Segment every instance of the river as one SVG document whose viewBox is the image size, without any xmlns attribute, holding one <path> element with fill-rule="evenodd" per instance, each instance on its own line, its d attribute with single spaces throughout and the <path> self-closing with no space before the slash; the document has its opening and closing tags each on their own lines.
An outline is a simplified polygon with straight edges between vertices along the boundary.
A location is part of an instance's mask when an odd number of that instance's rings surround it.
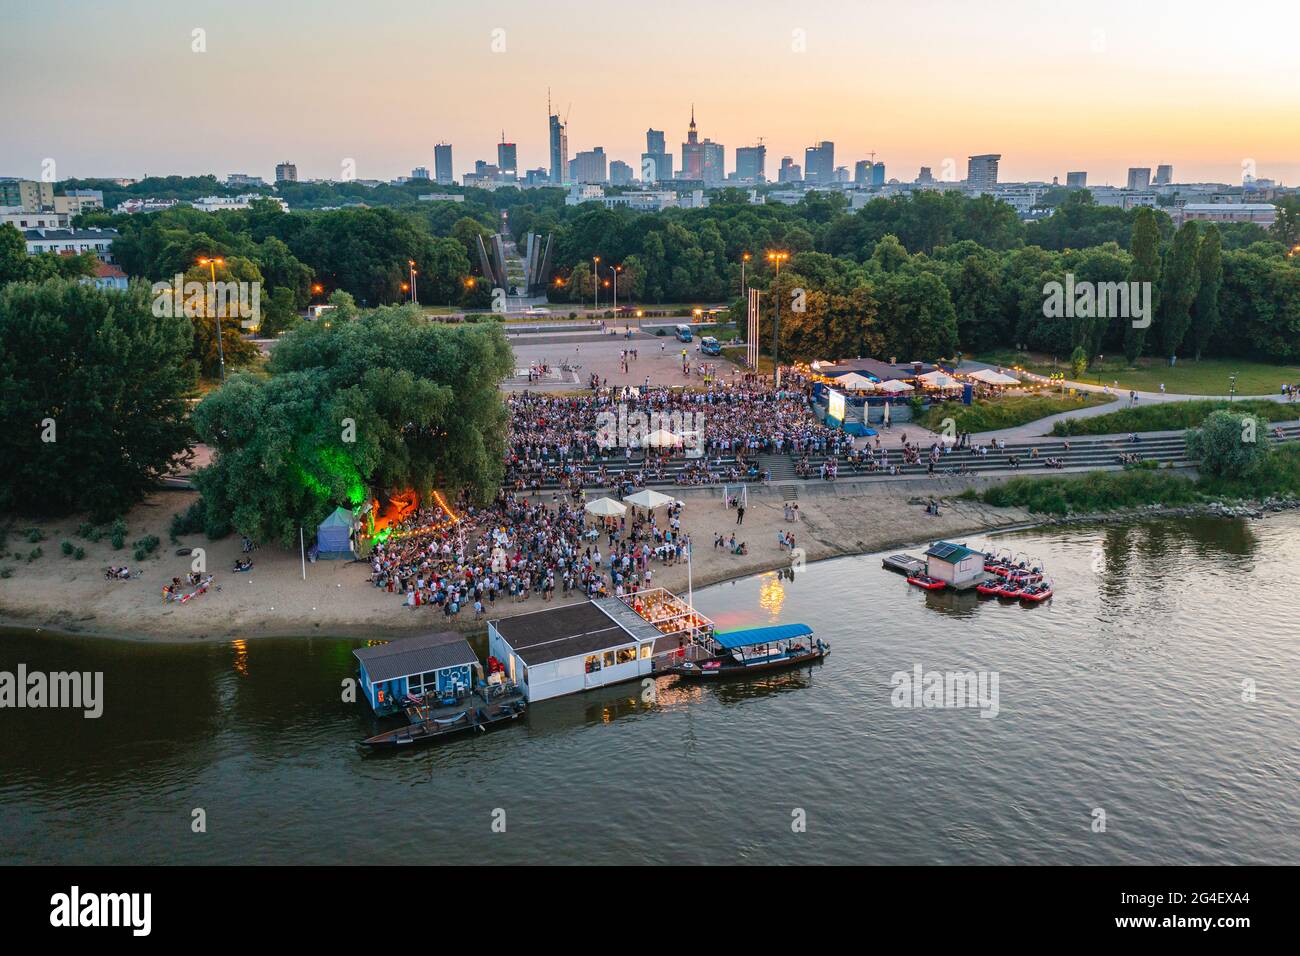
<svg viewBox="0 0 1300 956">
<path fill-rule="evenodd" d="M 0 863 L 233 863 L 756 862 L 1176 864 L 1294 863 L 1300 855 L 1300 637 L 1300 514 L 1258 521 L 1210 518 L 1030 530 L 968 540 L 1045 559 L 1058 594 L 1038 608 L 916 590 L 870 555 L 813 564 L 791 576 L 766 574 L 697 591 L 696 605 L 724 627 L 802 620 L 834 646 L 826 663 L 760 680 L 700 687 L 659 680 L 653 701 L 634 683 L 537 704 L 520 725 L 390 757 L 362 756 L 353 745 L 377 726 L 363 705 L 342 702 L 342 682 L 355 673 L 351 641 L 320 638 L 252 640 L 212 646 L 167 645 L 19 632 L 0 634 L 0 669 L 103 671 L 104 715 L 94 720 L 68 710 L 0 710 Z M 997 710 L 894 706 L 893 675 L 922 671 L 975 671 L 997 679 Z M 194 832 L 195 809 L 201 809 L 207 832 Z"/>
</svg>

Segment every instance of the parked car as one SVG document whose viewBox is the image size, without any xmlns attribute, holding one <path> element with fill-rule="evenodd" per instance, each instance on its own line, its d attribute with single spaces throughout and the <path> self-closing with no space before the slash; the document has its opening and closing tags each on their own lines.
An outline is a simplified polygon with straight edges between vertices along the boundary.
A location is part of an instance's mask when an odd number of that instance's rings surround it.
<svg viewBox="0 0 1300 956">
<path fill-rule="evenodd" d="M 700 350 L 704 355 L 715 356 L 721 355 L 722 348 L 720 342 L 714 337 L 710 336 L 706 336 L 701 338 L 701 346 Z"/>
</svg>

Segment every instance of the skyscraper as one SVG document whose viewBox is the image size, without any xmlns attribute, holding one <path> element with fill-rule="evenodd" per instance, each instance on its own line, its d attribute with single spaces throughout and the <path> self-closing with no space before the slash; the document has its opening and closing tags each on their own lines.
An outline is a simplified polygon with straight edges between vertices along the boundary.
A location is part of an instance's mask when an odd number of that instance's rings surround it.
<svg viewBox="0 0 1300 956">
<path fill-rule="evenodd" d="M 563 184 L 566 178 L 568 162 L 567 124 L 562 121 L 558 114 L 551 113 L 549 117 L 549 142 L 551 181 L 556 184 Z M 548 111 L 550 107 L 548 95 Z"/>
<path fill-rule="evenodd" d="M 703 162 L 702 179 L 707 184 L 721 184 L 725 178 L 725 147 L 706 138 L 701 145 L 703 153 Z"/>
<path fill-rule="evenodd" d="M 298 178 L 297 173 L 296 165 L 290 162 L 286 161 L 276 165 L 276 182 L 296 182 Z"/>
<path fill-rule="evenodd" d="M 754 146 L 736 148 L 736 177 L 741 180 L 759 182 L 765 182 L 765 164 L 766 146 L 760 143 Z"/>
<path fill-rule="evenodd" d="M 692 105 L 690 122 L 687 139 L 681 146 L 682 157 L 681 168 L 682 178 L 689 180 L 703 180 L 705 163 L 703 146 L 699 141 L 697 128 Z"/>
<path fill-rule="evenodd" d="M 778 183 L 798 182 L 802 180 L 802 169 L 800 165 L 794 163 L 792 157 L 786 156 L 782 158 L 778 173 Z"/>
<path fill-rule="evenodd" d="M 933 184 L 934 181 L 931 167 L 927 166 L 921 166 L 916 180 L 916 184 L 927 185 Z"/>
<path fill-rule="evenodd" d="M 451 144 L 443 142 L 435 145 L 435 180 L 441 184 L 449 184 L 454 182 L 452 148 Z"/>
<path fill-rule="evenodd" d="M 1155 185 L 1171 185 L 1173 180 L 1173 167 L 1169 164 L 1162 164 L 1157 167 L 1155 179 Z"/>
<path fill-rule="evenodd" d="M 854 183 L 861 185 L 870 185 L 873 163 L 869 160 L 860 160 L 855 163 L 854 170 Z"/>
<path fill-rule="evenodd" d="M 873 163 L 872 168 L 872 186 L 883 186 L 885 183 L 886 167 L 883 161 L 878 161 Z"/>
<path fill-rule="evenodd" d="M 1071 171 L 1067 173 L 1066 184 L 1067 188 L 1085 188 L 1087 181 L 1087 171 Z"/>
<path fill-rule="evenodd" d="M 646 152 L 642 154 L 642 181 L 646 184 L 673 180 L 673 157 L 666 151 L 665 132 L 649 128 L 646 135 Z"/>
<path fill-rule="evenodd" d="M 514 142 L 506 142 L 503 130 L 501 142 L 497 145 L 497 151 L 499 175 L 503 179 L 516 179 L 518 174 L 517 165 L 517 148 Z"/>
<path fill-rule="evenodd" d="M 823 141 L 806 148 L 805 152 L 804 175 L 805 180 L 810 183 L 829 184 L 835 182 L 834 171 L 834 143 L 829 141 Z"/>
<path fill-rule="evenodd" d="M 990 191 L 997 183 L 1000 154 L 981 154 L 968 157 L 967 185 L 971 190 Z"/>
<path fill-rule="evenodd" d="M 1131 190 L 1138 190 L 1149 188 L 1151 177 L 1151 169 L 1148 167 L 1134 167 L 1128 169 L 1127 184 L 1127 188 Z"/>
</svg>

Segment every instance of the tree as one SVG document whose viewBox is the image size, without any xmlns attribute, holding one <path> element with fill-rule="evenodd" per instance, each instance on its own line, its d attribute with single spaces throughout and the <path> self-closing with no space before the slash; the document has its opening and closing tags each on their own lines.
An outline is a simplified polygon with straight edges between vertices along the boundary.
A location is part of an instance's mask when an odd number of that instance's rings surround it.
<svg viewBox="0 0 1300 956">
<path fill-rule="evenodd" d="M 1192 332 L 1195 359 L 1200 360 L 1203 350 L 1207 347 L 1219 324 L 1219 291 L 1222 284 L 1223 272 L 1220 233 L 1217 227 L 1211 223 L 1206 229 L 1197 254 L 1198 289 L 1192 313 Z"/>
<path fill-rule="evenodd" d="M 1223 478 L 1242 478 L 1254 471 L 1269 455 L 1266 421 L 1253 415 L 1237 414 L 1228 410 L 1218 410 L 1207 416 L 1200 428 L 1187 431 L 1186 442 L 1189 456 L 1199 461 L 1198 467 L 1203 474 Z"/>
<path fill-rule="evenodd" d="M 1164 269 L 1161 294 L 1162 312 L 1161 332 L 1164 353 L 1172 362 L 1182 344 L 1191 321 L 1190 310 L 1198 292 L 1200 279 L 1197 263 L 1197 255 L 1200 241 L 1197 224 L 1194 220 L 1187 220 L 1176 232 L 1168 253 Z"/>
<path fill-rule="evenodd" d="M 58 514 L 89 510 L 98 520 L 116 515 L 143 497 L 186 451 L 191 439 L 184 396 L 194 383 L 193 368 L 187 361 L 193 332 L 185 317 L 156 316 L 148 287 L 135 283 L 127 292 L 103 290 L 76 281 L 52 279 L 40 284 L 15 282 L 0 290 L 0 495 L 0 510 Z"/>
<path fill-rule="evenodd" d="M 245 336 L 245 328 L 254 329 L 260 325 L 262 276 L 255 263 L 233 255 L 216 267 L 194 264 L 183 276 L 183 297 L 176 303 L 173 285 L 160 289 L 156 306 L 186 318 L 193 326 L 191 355 L 203 376 L 211 380 L 220 378 L 223 357 L 227 371 L 251 365 L 260 354 L 258 346 Z M 215 273 L 217 286 L 235 282 L 240 291 L 237 296 L 221 295 L 211 283 Z M 253 288 L 258 290 L 257 311 L 253 312 Z M 217 323 L 221 326 L 220 342 L 217 333 Z M 191 283 L 196 292 L 190 293 Z"/>
<path fill-rule="evenodd" d="M 1160 276 L 1159 230 L 1154 213 L 1150 208 L 1144 207 L 1139 211 L 1135 221 L 1130 248 L 1133 261 L 1128 278 L 1130 282 L 1145 283 L 1150 292 L 1149 304 L 1150 312 L 1142 319 L 1128 317 L 1124 338 L 1124 353 L 1131 366 L 1143 353 L 1147 329 L 1157 311 L 1157 294 Z"/>
<path fill-rule="evenodd" d="M 1070 357 L 1070 362 L 1072 377 L 1077 380 L 1081 378 L 1086 372 L 1090 361 L 1090 357 L 1087 352 L 1084 346 L 1080 345 L 1075 348 Z"/>
<path fill-rule="evenodd" d="M 426 498 L 436 485 L 454 494 L 465 487 L 482 501 L 497 491 L 503 474 L 507 416 L 496 387 L 514 367 L 510 349 L 498 324 L 450 326 L 426 321 L 418 308 L 405 306 L 371 310 L 354 321 L 307 324 L 283 337 L 272 354 L 269 379 L 240 375 L 206 397 L 195 410 L 194 423 L 200 437 L 215 449 L 214 462 L 195 476 L 211 521 L 227 521 L 238 531 L 258 539 L 292 543 L 299 527 L 313 528 L 336 505 L 355 505 L 386 490 L 413 490 Z"/>
</svg>

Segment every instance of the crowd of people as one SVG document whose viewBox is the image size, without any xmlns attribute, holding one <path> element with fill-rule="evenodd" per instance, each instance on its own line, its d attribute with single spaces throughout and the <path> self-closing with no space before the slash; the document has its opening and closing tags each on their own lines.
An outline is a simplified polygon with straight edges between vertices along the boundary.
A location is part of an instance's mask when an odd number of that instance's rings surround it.
<svg viewBox="0 0 1300 956">
<path fill-rule="evenodd" d="M 584 509 L 585 496 L 581 490 L 552 494 L 549 503 L 504 489 L 489 506 L 477 507 L 464 503 L 455 517 L 438 505 L 417 509 L 386 529 L 370 555 L 372 585 L 399 596 L 409 608 L 428 607 L 450 618 L 472 611 L 477 620 L 501 601 L 524 602 L 537 596 L 543 603 L 576 594 L 592 598 L 629 594 L 652 585 L 655 566 L 670 566 L 684 559 L 688 539 L 681 527 L 681 505 L 674 504 L 655 513 L 632 509 L 622 517 L 592 524 Z"/>
</svg>

